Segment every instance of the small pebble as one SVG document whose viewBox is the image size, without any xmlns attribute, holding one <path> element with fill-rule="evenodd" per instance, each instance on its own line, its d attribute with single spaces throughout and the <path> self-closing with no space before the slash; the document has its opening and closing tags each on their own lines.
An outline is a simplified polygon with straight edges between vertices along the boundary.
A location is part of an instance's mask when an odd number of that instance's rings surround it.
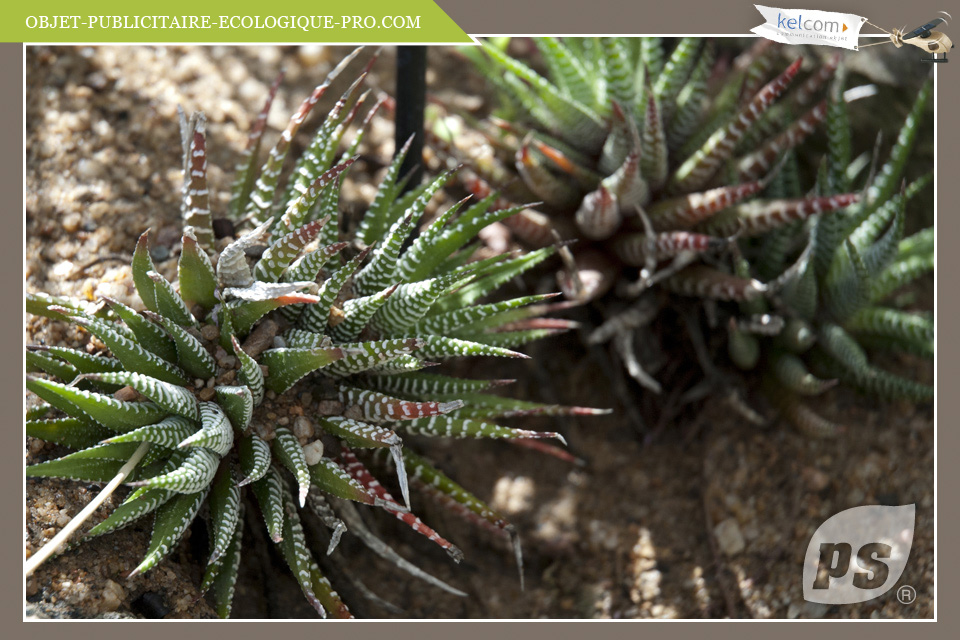
<svg viewBox="0 0 960 640">
<path fill-rule="evenodd" d="M 742 552 L 745 547 L 745 542 L 737 521 L 733 518 L 729 518 L 717 524 L 714 530 L 714 534 L 722 552 L 728 556 L 733 556 Z"/>
<path fill-rule="evenodd" d="M 219 339 L 220 335 L 220 329 L 215 325 L 211 324 L 207 324 L 202 326 L 200 330 L 201 336 L 204 340 L 211 342 Z"/>
<path fill-rule="evenodd" d="M 319 415 L 326 416 L 337 416 L 342 414 L 344 409 L 343 404 L 338 401 L 332 400 L 323 400 L 318 403 L 317 412 Z"/>
<path fill-rule="evenodd" d="M 125 596 L 125 591 L 119 584 L 112 580 L 108 579 L 101 595 L 101 611 L 115 611 L 119 608 L 122 601 Z"/>
<path fill-rule="evenodd" d="M 830 479 L 828 475 L 817 469 L 811 467 L 807 467 L 802 470 L 802 477 L 809 490 L 816 492 L 822 491 L 824 489 L 829 485 Z"/>
<path fill-rule="evenodd" d="M 73 212 L 75 213 L 70 213 L 64 216 L 61 222 L 64 231 L 71 234 L 76 232 L 80 227 L 82 220 L 80 213 Z"/>
<path fill-rule="evenodd" d="M 215 354 L 216 363 L 223 369 L 234 369 L 237 361 L 235 356 L 229 354 L 221 347 L 217 347 Z"/>
<path fill-rule="evenodd" d="M 139 396 L 136 390 L 129 386 L 125 386 L 114 393 L 114 398 L 121 401 L 134 401 Z"/>
<path fill-rule="evenodd" d="M 495 484 L 493 497 L 491 505 L 496 509 L 509 514 L 515 514 L 530 508 L 535 491 L 534 483 L 530 478 L 522 476 L 516 477 L 502 476 Z"/>
<path fill-rule="evenodd" d="M 643 601 L 650 601 L 660 596 L 661 592 L 660 585 L 662 578 L 662 573 L 658 570 L 653 570 L 645 571 L 640 574 L 638 584 L 640 596 Z"/>
<path fill-rule="evenodd" d="M 314 429 L 311 421 L 305 417 L 301 416 L 295 418 L 293 425 L 293 432 L 296 437 L 301 440 L 308 439 L 314 435 Z"/>
<path fill-rule="evenodd" d="M 310 44 L 312 45 L 304 45 L 299 47 L 297 54 L 299 61 L 305 66 L 310 66 L 315 65 L 327 59 L 329 55 L 326 47 L 322 45 Z"/>
<path fill-rule="evenodd" d="M 323 444 L 321 440 L 314 440 L 303 447 L 303 451 L 306 462 L 309 466 L 317 464 L 323 456 L 324 448 Z"/>
</svg>

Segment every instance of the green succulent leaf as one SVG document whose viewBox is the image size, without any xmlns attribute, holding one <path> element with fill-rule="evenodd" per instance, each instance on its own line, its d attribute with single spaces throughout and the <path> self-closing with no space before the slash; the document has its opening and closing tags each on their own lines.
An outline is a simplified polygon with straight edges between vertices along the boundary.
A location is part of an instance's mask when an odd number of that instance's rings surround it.
<svg viewBox="0 0 960 640">
<path fill-rule="evenodd" d="M 26 367 L 28 373 L 32 373 L 43 372 L 64 380 L 73 380 L 80 374 L 76 368 L 69 364 L 38 351 L 28 351 L 25 355 Z"/>
<path fill-rule="evenodd" d="M 28 466 L 26 470 L 26 477 L 57 477 L 90 482 L 106 482 L 113 479 L 139 446 L 139 443 L 119 443 L 98 445 L 52 460 Z"/>
<path fill-rule="evenodd" d="M 137 567 L 131 572 L 131 576 L 146 572 L 155 566 L 173 550 L 198 512 L 208 492 L 204 489 L 196 492 L 177 495 L 159 506 L 156 510 L 156 514 L 151 539 L 145 557 Z"/>
<path fill-rule="evenodd" d="M 281 497 L 284 514 L 282 530 L 282 538 L 279 543 L 279 549 L 299 584 L 306 598 L 322 617 L 326 617 L 326 611 L 313 591 L 313 577 L 311 573 L 311 568 L 315 563 L 309 551 L 297 509 L 290 494 L 285 485 L 281 485 L 282 493 Z"/>
<path fill-rule="evenodd" d="M 156 324 L 148 320 L 129 307 L 109 298 L 104 298 L 112 311 L 129 327 L 139 344 L 164 360 L 171 362 L 175 361 L 177 353 L 175 345 L 167 334 Z"/>
<path fill-rule="evenodd" d="M 85 379 L 99 381 L 121 386 L 129 386 L 152 401 L 163 410 L 193 420 L 199 420 L 198 404 L 195 397 L 191 391 L 183 387 L 159 380 L 142 374 L 130 372 L 112 372 L 96 374 L 84 374 Z"/>
<path fill-rule="evenodd" d="M 205 448 L 220 456 L 225 456 L 230 450 L 234 441 L 234 430 L 227 416 L 218 404 L 211 402 L 201 402 L 199 406 L 201 429 L 178 444 L 179 447 Z"/>
<path fill-rule="evenodd" d="M 26 435 L 73 449 L 85 449 L 92 446 L 113 435 L 112 431 L 94 423 L 87 423 L 76 418 L 69 418 L 43 419 L 26 420 Z"/>
<path fill-rule="evenodd" d="M 87 534 L 87 538 L 91 538 L 109 533 L 121 529 L 138 520 L 144 516 L 155 511 L 161 506 L 176 496 L 175 492 L 158 489 L 148 489 L 134 499 L 126 501 L 111 512 L 109 516 L 91 529 Z"/>
<path fill-rule="evenodd" d="M 264 475 L 258 480 L 252 483 L 254 493 L 266 524 L 269 535 L 274 542 L 282 541 L 284 520 L 283 489 L 283 480 L 275 468 L 271 465 Z"/>
<path fill-rule="evenodd" d="M 324 492 L 336 497 L 368 504 L 375 504 L 374 496 L 370 493 L 344 469 L 334 461 L 328 458 L 322 458 L 316 463 L 309 466 L 310 477 L 313 484 Z"/>
<path fill-rule="evenodd" d="M 246 430 L 252 419 L 254 408 L 254 400 L 252 392 L 248 386 L 229 386 L 221 385 L 214 388 L 218 404 L 222 407 L 231 424 L 240 431 Z"/>
<path fill-rule="evenodd" d="M 235 336 L 231 335 L 232 346 L 234 353 L 238 359 L 240 364 L 238 375 L 242 383 L 250 389 L 255 406 L 257 406 L 263 401 L 265 381 L 263 373 L 257 361 L 244 352 L 239 342 Z"/>
<path fill-rule="evenodd" d="M 146 276 L 154 282 L 157 299 L 157 304 L 160 310 L 159 314 L 181 326 L 193 326 L 197 323 L 183 300 L 170 283 L 161 275 L 154 271 L 148 271 Z"/>
<path fill-rule="evenodd" d="M 197 431 L 196 422 L 179 416 L 169 416 L 154 424 L 148 425 L 119 435 L 115 435 L 106 441 L 111 442 L 150 442 L 168 449 L 175 449 L 185 439 Z"/>
<path fill-rule="evenodd" d="M 345 354 L 343 358 L 330 365 L 324 372 L 333 377 L 346 377 L 362 372 L 404 356 L 415 352 L 423 346 L 423 341 L 416 338 L 396 339 L 371 342 L 341 344 L 338 348 Z"/>
<path fill-rule="evenodd" d="M 28 376 L 26 384 L 28 389 L 59 409 L 76 418 L 90 418 L 107 428 L 117 432 L 129 431 L 136 428 L 157 422 L 167 415 L 167 411 L 160 406 L 151 402 L 130 402 L 118 400 L 110 396 L 83 390 L 60 383 Z"/>
<path fill-rule="evenodd" d="M 351 447 L 370 448 L 391 447 L 401 444 L 401 438 L 392 430 L 375 425 L 342 417 L 328 417 L 319 419 L 319 424 L 325 431 L 338 437 Z"/>
<path fill-rule="evenodd" d="M 303 377 L 310 373 L 327 366 L 345 357 L 344 351 L 339 348 L 276 348 L 265 351 L 261 356 L 260 362 L 267 367 L 269 372 L 265 379 L 265 384 L 267 388 L 277 393 L 281 393 L 287 390 Z"/>
<path fill-rule="evenodd" d="M 156 378 L 165 382 L 183 386 L 187 386 L 188 382 L 183 371 L 176 366 L 141 347 L 132 337 L 128 337 L 116 329 L 117 325 L 111 325 L 99 319 L 88 317 L 72 316 L 71 320 L 95 335 L 109 348 L 112 353 L 121 363 L 126 370 L 133 371 Z"/>
<path fill-rule="evenodd" d="M 197 240 L 189 231 L 185 231 L 182 238 L 182 247 L 178 265 L 178 275 L 180 286 L 180 293 L 184 300 L 198 304 L 206 310 L 211 310 L 218 302 L 215 292 L 217 287 L 216 276 L 210 259 L 205 250 L 199 246 Z"/>
<path fill-rule="evenodd" d="M 238 483 L 241 486 L 258 481 L 268 472 L 272 458 L 269 444 L 257 435 L 249 434 L 241 437 L 238 450 L 241 469 L 245 478 Z"/>
<path fill-rule="evenodd" d="M 194 494 L 205 491 L 210 485 L 219 465 L 220 457 L 208 449 L 200 447 L 193 447 L 179 467 L 172 471 L 150 478 L 130 483 L 133 486 L 138 486 L 163 489 L 181 494 Z"/>
<path fill-rule="evenodd" d="M 275 436 L 272 442 L 272 450 L 276 459 L 296 477 L 299 488 L 299 505 L 304 507 L 311 482 L 310 475 L 303 449 L 298 440 L 288 428 L 280 427 L 275 430 Z"/>
<path fill-rule="evenodd" d="M 420 435 L 437 436 L 457 438 L 482 438 L 503 439 L 526 438 L 538 439 L 545 438 L 554 438 L 565 442 L 562 436 L 555 432 L 540 432 L 506 427 L 483 421 L 442 415 L 398 423 L 404 431 Z"/>
<path fill-rule="evenodd" d="M 243 527 L 238 525 L 227 549 L 220 557 L 216 563 L 208 565 L 201 588 L 201 592 L 211 589 L 213 595 L 218 616 L 225 619 L 229 617 L 232 609 L 233 598 L 241 560 Z"/>
<path fill-rule="evenodd" d="M 238 528 L 241 508 L 241 494 L 240 489 L 233 477 L 229 465 L 221 465 L 211 487 L 209 496 L 210 520 L 212 527 L 212 548 L 208 564 L 219 562 L 224 553 L 228 552 L 229 546 L 234 539 Z"/>
<path fill-rule="evenodd" d="M 68 363 L 77 369 L 79 373 L 101 373 L 123 371 L 123 366 L 117 359 L 101 355 L 94 355 L 75 349 L 57 346 L 37 345 L 28 345 L 28 351 L 36 350 L 44 352 L 56 357 Z"/>
</svg>

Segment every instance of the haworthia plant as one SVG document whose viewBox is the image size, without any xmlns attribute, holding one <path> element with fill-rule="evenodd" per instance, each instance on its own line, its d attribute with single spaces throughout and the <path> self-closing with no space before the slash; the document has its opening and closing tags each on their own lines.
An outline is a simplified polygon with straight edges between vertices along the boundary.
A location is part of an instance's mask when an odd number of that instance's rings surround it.
<svg viewBox="0 0 960 640">
<path fill-rule="evenodd" d="M 77 450 L 73 454 L 27 467 L 27 477 L 62 477 L 94 482 L 109 480 L 142 442 L 149 443 L 148 454 L 128 479 L 135 492 L 87 537 L 101 535 L 152 514 L 153 536 L 136 573 L 149 571 L 174 549 L 197 514 L 209 514 L 210 554 L 202 585 L 221 616 L 228 617 L 243 552 L 244 504 L 253 500 L 267 530 L 311 605 L 322 615 L 350 616 L 333 586 L 341 576 L 325 577 L 302 525 L 301 512 L 316 514 L 331 529 L 330 554 L 344 531 L 356 533 L 369 549 L 438 587 L 464 595 L 401 557 L 362 525 L 350 501 L 385 511 L 435 542 L 458 562 L 463 553 L 412 513 L 407 475 L 443 477 L 420 456 L 412 466 L 405 458 L 406 433 L 475 438 L 561 438 L 560 434 L 515 428 L 495 422 L 495 413 L 528 412 L 536 404 L 474 393 L 503 382 L 470 380 L 419 371 L 449 357 L 521 357 L 515 322 L 542 314 L 535 297 L 488 303 L 479 299 L 548 257 L 553 250 L 463 265 L 478 231 L 504 215 L 490 211 L 490 200 L 454 207 L 408 244 L 429 200 L 451 177 L 446 173 L 403 196 L 398 154 L 350 244 L 339 239 L 339 184 L 352 165 L 358 139 L 347 145 L 343 137 L 368 97 L 361 90 L 366 71 L 344 93 L 295 164 L 293 176 L 285 186 L 280 177 L 294 134 L 352 54 L 304 101 L 259 169 L 261 140 L 275 85 L 256 124 L 235 181 L 229 216 L 249 219 L 254 228 L 215 244 L 206 179 L 206 126 L 204 117 L 182 118 L 185 180 L 183 194 L 184 232 L 176 284 L 162 277 L 151 260 L 149 232 L 144 233 L 133 254 L 132 278 L 145 310 L 140 312 L 112 300 L 94 312 L 80 302 L 29 293 L 27 311 L 78 325 L 104 342 L 110 353 L 94 355 L 57 346 L 29 346 L 27 388 L 46 403 L 28 413 L 26 434 Z M 472 520 L 477 513 L 517 541 L 508 521 L 451 481 L 431 483 L 428 494 Z M 365 466 L 376 449 L 389 450 L 402 499 L 394 499 Z M 604 413 L 598 410 L 550 407 L 548 413 Z M 468 402 L 450 396 L 458 391 L 477 398 Z M 126 388 L 122 401 L 110 394 Z M 370 123 L 379 102 L 363 120 Z"/>
<path fill-rule="evenodd" d="M 542 246 L 554 230 L 579 240 L 557 276 L 566 295 L 586 302 L 606 296 L 619 299 L 604 307 L 619 310 L 594 332 L 591 342 L 611 341 L 632 376 L 645 388 L 659 392 L 661 387 L 641 361 L 639 346 L 655 316 L 655 285 L 679 296 L 706 300 L 730 321 L 711 324 L 728 329 L 730 358 L 748 370 L 763 361 L 774 399 L 799 429 L 823 436 L 837 432 L 799 402 L 799 396 L 823 393 L 837 378 L 866 392 L 929 400 L 932 388 L 873 367 L 857 341 L 933 357 L 933 321 L 928 313 L 882 306 L 891 293 L 933 270 L 933 233 L 928 229 L 904 238 L 910 202 L 930 184 L 927 176 L 901 188 L 906 162 L 927 114 L 933 82 L 923 85 L 885 163 L 866 177 L 869 153 L 859 159 L 853 154 L 848 101 L 868 91 L 847 92 L 840 55 L 804 73 L 801 59 L 788 60 L 776 71 L 778 46 L 763 39 L 731 63 L 717 61 L 715 42 L 701 38 L 664 39 L 604 38 L 533 38 L 545 76 L 524 61 L 510 57 L 504 41 L 462 50 L 494 87 L 501 100 L 493 117 L 476 125 L 500 151 L 499 162 L 478 164 L 463 183 L 475 194 L 496 199 L 495 208 L 506 208 L 519 199 L 543 200 L 546 216 L 527 209 L 503 220 L 519 240 Z M 810 156 L 798 145 L 813 134 L 826 139 L 827 147 L 814 188 L 803 189 L 801 162 Z M 818 362 L 822 380 L 807 370 Z"/>
</svg>

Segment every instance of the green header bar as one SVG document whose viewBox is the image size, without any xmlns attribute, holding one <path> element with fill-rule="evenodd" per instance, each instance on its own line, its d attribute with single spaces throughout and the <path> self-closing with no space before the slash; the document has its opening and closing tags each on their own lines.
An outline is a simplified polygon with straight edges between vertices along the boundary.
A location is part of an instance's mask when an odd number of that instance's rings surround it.
<svg viewBox="0 0 960 640">
<path fill-rule="evenodd" d="M 56 0 L 5 11 L 6 16 L 0 23 L 0 42 L 92 43 L 109 42 L 138 43 L 245 43 L 341 43 L 374 44 L 415 43 L 460 44 L 473 42 L 432 0 L 366 0 L 362 2 L 284 1 L 282 11 L 272 2 L 253 2 L 249 0 L 204 3 L 174 0 L 154 5 L 106 0 L 79 3 Z"/>
</svg>

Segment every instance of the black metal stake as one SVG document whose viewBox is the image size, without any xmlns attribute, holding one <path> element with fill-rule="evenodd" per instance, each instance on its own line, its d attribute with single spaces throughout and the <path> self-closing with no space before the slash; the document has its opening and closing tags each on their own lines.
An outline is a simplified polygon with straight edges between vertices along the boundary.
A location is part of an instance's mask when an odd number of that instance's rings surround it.
<svg viewBox="0 0 960 640">
<path fill-rule="evenodd" d="M 400 149 L 411 135 L 415 136 L 400 170 L 400 176 L 411 175 L 403 191 L 407 191 L 420 184 L 423 172 L 424 116 L 426 85 L 426 60 L 427 50 L 425 46 L 397 46 L 396 83 L 395 141 L 396 149 Z"/>
</svg>

